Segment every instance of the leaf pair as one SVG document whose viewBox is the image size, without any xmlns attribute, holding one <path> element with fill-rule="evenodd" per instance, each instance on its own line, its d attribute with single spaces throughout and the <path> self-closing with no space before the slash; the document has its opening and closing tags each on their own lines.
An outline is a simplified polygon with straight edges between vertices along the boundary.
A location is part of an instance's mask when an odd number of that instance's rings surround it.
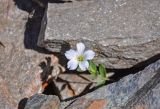
<svg viewBox="0 0 160 109">
<path fill-rule="evenodd" d="M 106 75 L 107 71 L 106 72 L 105 65 L 103 64 L 99 64 L 98 69 L 97 68 L 96 64 L 94 62 L 90 61 L 89 62 L 89 66 L 88 70 L 94 78 L 95 77 L 97 76 L 98 80 L 97 83 L 98 85 L 102 85 L 105 84 L 105 83 L 107 79 Z"/>
</svg>

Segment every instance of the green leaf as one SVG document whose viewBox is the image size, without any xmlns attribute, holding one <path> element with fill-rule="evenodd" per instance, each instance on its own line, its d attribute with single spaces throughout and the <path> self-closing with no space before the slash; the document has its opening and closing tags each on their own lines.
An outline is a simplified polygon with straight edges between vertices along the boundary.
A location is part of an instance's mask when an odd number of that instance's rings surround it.
<svg viewBox="0 0 160 109">
<path fill-rule="evenodd" d="M 105 85 L 106 81 L 107 81 L 106 78 L 103 78 L 99 75 L 98 75 L 95 81 L 96 81 L 97 86 L 100 86 Z"/>
<path fill-rule="evenodd" d="M 101 80 L 97 82 L 97 86 L 100 86 L 105 84 L 106 82 L 106 80 Z"/>
<path fill-rule="evenodd" d="M 91 61 L 89 61 L 89 66 L 88 71 L 92 74 L 90 75 L 96 76 L 97 74 L 97 69 L 96 64 Z"/>
<path fill-rule="evenodd" d="M 105 78 L 106 78 L 106 72 L 107 74 L 105 67 L 105 65 L 104 64 L 100 64 L 99 67 L 99 73 L 102 79 Z"/>
</svg>

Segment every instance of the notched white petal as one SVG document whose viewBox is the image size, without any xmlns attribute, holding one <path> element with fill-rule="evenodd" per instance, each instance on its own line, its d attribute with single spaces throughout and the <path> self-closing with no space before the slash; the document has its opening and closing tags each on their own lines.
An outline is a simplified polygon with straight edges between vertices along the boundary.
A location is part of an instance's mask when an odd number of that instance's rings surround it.
<svg viewBox="0 0 160 109">
<path fill-rule="evenodd" d="M 70 60 L 74 58 L 77 54 L 77 52 L 75 50 L 71 49 L 65 52 L 65 54 L 66 58 Z"/>
<path fill-rule="evenodd" d="M 84 52 L 84 57 L 85 55 L 86 60 L 90 60 L 94 58 L 95 54 L 95 52 L 91 50 L 88 50 Z"/>
<path fill-rule="evenodd" d="M 77 45 L 77 51 L 79 54 L 83 54 L 85 49 L 85 45 L 82 43 L 77 43 L 76 47 Z"/>
<path fill-rule="evenodd" d="M 88 69 L 89 65 L 88 61 L 82 61 L 84 62 L 80 62 L 79 65 L 79 66 L 82 71 L 86 71 Z"/>
<path fill-rule="evenodd" d="M 77 61 L 73 59 L 71 59 L 67 64 L 67 68 L 70 70 L 75 70 L 78 66 L 78 61 Z"/>
</svg>

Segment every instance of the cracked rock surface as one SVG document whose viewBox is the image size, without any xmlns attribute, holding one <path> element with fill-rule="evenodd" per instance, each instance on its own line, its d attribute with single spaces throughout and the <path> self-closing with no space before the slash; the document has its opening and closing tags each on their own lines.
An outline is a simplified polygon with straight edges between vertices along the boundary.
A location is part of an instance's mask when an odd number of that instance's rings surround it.
<svg viewBox="0 0 160 109">
<path fill-rule="evenodd" d="M 38 44 L 54 52 L 64 52 L 66 49 L 75 45 L 75 43 L 82 41 L 88 46 L 86 47 L 92 48 L 96 51 L 98 55 L 96 61 L 99 63 L 104 62 L 108 67 L 117 68 L 127 68 L 132 66 L 139 62 L 143 61 L 159 53 L 160 53 L 160 31 L 159 33 L 160 25 L 159 19 L 160 17 L 160 0 L 153 0 L 151 3 L 150 0 L 82 0 L 80 1 L 75 1 L 67 3 L 49 3 L 45 13 L 43 19 L 41 26 L 41 31 L 39 36 L 39 40 Z"/>
</svg>

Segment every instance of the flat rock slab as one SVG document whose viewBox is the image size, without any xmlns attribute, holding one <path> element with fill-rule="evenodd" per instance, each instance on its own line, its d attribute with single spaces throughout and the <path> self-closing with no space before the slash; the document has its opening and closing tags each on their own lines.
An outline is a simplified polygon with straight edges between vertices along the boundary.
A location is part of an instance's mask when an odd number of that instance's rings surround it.
<svg viewBox="0 0 160 109">
<path fill-rule="evenodd" d="M 84 0 L 80 1 L 75 1 L 67 3 L 62 3 L 57 4 L 53 3 L 49 3 L 45 13 L 43 19 L 41 26 L 41 32 L 40 32 L 38 45 L 46 48 L 54 52 L 64 52 L 67 47 L 73 47 L 76 43 L 81 41 L 85 43 L 87 47 L 91 48 L 96 51 L 98 55 L 96 60 L 99 62 L 104 62 L 107 66 L 112 67 L 120 68 L 125 67 L 129 67 L 156 54 L 160 53 L 160 9 L 159 4 L 160 6 L 160 0 L 153 0 L 152 2 L 148 0 Z"/>
<path fill-rule="evenodd" d="M 83 93 L 87 93 L 87 91 L 95 86 L 95 84 L 94 84 L 89 81 L 91 78 L 91 76 L 86 74 L 75 74 L 78 72 L 72 72 L 74 73 L 70 74 L 66 72 L 66 73 L 60 75 L 55 83 L 55 86 L 58 88 L 61 100 L 66 100 L 72 98 L 72 99 L 76 96 L 83 95 Z"/>
</svg>

